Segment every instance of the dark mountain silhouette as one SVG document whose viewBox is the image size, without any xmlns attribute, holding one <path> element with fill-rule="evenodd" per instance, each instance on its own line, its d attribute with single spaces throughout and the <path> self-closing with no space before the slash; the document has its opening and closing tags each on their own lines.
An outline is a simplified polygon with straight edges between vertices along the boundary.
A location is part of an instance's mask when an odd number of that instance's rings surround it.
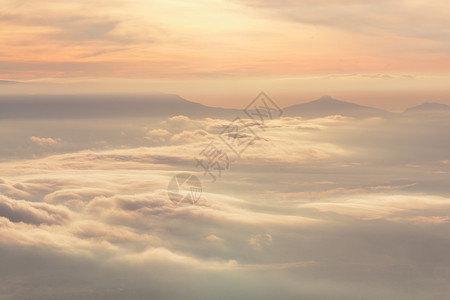
<svg viewBox="0 0 450 300">
<path fill-rule="evenodd" d="M 410 108 L 405 111 L 405 113 L 410 114 L 415 114 L 434 113 L 450 113 L 450 106 L 445 104 L 435 103 L 431 102 L 427 102 L 417 106 Z"/>
<path fill-rule="evenodd" d="M 242 112 L 239 110 L 210 107 L 197 103 L 186 100 L 177 95 L 165 94 L 159 94 L 155 95 L 24 95 L 0 96 L 0 119 L 23 118 L 47 118 L 54 119 L 77 118 L 102 118 L 125 117 L 144 117 L 165 118 L 177 115 L 184 115 L 193 118 L 203 118 L 207 117 L 216 118 L 224 118 L 228 119 L 233 118 Z"/>
<path fill-rule="evenodd" d="M 177 115 L 183 115 L 193 118 L 220 118 L 231 120 L 238 116 L 242 118 L 247 118 L 242 109 L 229 109 L 207 106 L 194 102 L 186 100 L 177 95 L 167 94 L 137 95 L 103 95 L 0 95 L 0 119 L 19 119 L 23 118 L 40 119 L 100 118 L 135 117 L 146 117 L 163 119 Z M 306 118 L 313 118 L 334 115 L 340 115 L 358 118 L 395 116 L 395 114 L 384 110 L 333 99 L 327 95 L 317 100 L 301 104 L 292 105 L 283 109 L 282 116 L 300 116 Z M 410 114 L 437 112 L 450 112 L 450 106 L 437 103 L 426 103 L 409 109 L 404 112 Z"/>
<path fill-rule="evenodd" d="M 386 117 L 392 115 L 390 112 L 380 109 L 360 105 L 335 99 L 329 96 L 324 96 L 319 99 L 309 102 L 290 106 L 283 109 L 283 116 L 299 116 L 308 118 L 312 118 L 333 115 L 340 115 L 358 118 L 377 117 Z"/>
</svg>

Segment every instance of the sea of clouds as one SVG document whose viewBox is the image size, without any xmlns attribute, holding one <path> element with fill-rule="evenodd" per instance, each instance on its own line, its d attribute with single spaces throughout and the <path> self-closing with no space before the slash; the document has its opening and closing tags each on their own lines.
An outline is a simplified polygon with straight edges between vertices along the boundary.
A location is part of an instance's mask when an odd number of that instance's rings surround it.
<svg viewBox="0 0 450 300">
<path fill-rule="evenodd" d="M 0 120 L 0 298 L 6 299 L 444 299 L 449 293 L 450 265 L 450 161 L 449 118 L 445 115 L 430 117 L 401 115 L 390 119 L 374 118 L 362 119 L 334 116 L 315 119 L 287 118 L 266 121 L 262 127 L 247 119 L 243 124 L 258 135 L 238 158 L 229 152 L 230 164 L 214 180 L 196 164 L 196 159 L 211 142 L 220 145 L 219 133 L 232 121 L 212 118 L 194 119 L 176 115 L 163 121 L 147 119 Z M 172 177 L 182 172 L 193 173 L 201 180 L 203 191 L 196 205 L 177 206 L 168 198 L 167 187 Z"/>
</svg>

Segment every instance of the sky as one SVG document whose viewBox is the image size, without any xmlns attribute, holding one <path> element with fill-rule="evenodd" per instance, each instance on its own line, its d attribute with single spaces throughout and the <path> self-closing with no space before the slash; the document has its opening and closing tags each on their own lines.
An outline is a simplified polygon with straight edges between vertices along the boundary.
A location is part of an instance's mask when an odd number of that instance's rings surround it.
<svg viewBox="0 0 450 300">
<path fill-rule="evenodd" d="M 92 93 L 117 92 L 134 93 L 157 92 L 178 94 L 188 99 L 209 105 L 238 108 L 261 90 L 266 91 L 286 105 L 313 100 L 325 95 L 391 110 L 401 110 L 413 105 L 431 101 L 449 104 L 449 33 L 450 7 L 446 0 L 429 1 L 287 0 L 275 1 L 259 0 L 205 0 L 135 1 L 125 0 L 37 1 L 1 0 L 0 29 L 0 65 L 1 93 Z M 5 81 L 17 81 L 22 84 L 9 84 Z"/>
</svg>

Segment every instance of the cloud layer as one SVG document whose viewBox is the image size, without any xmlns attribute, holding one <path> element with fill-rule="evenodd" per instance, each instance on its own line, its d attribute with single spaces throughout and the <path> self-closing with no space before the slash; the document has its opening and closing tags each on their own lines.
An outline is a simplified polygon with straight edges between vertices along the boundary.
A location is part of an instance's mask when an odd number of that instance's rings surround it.
<svg viewBox="0 0 450 300">
<path fill-rule="evenodd" d="M 33 143 L 20 157 L 4 158 L 0 165 L 0 237 L 2 264 L 0 293 L 4 299 L 42 299 L 52 297 L 108 299 L 174 298 L 203 299 L 230 297 L 236 299 L 262 298 L 377 299 L 381 296 L 392 299 L 444 299 L 449 291 L 445 279 L 449 277 L 448 234 L 450 211 L 448 157 L 448 143 L 442 139 L 448 125 L 448 117 L 428 120 L 405 117 L 388 120 L 373 118 L 359 120 L 335 116 L 317 119 L 283 118 L 265 123 L 264 129 L 249 120 L 241 124 L 243 129 L 250 128 L 259 135 L 238 158 L 229 149 L 230 165 L 215 182 L 195 164 L 195 159 L 212 142 L 226 149 L 219 136 L 231 121 L 216 119 L 193 120 L 181 115 L 161 122 L 136 121 L 128 128 L 111 126 L 102 134 L 94 132 L 105 143 L 95 146 L 87 140 L 71 150 L 78 134 L 85 134 L 83 129 L 63 137 L 64 147 L 53 143 Z M 179 172 L 192 172 L 200 178 L 204 192 L 195 206 L 177 206 L 167 196 L 167 184 Z M 32 135 L 39 141 L 48 141 L 48 137 L 57 140 L 65 130 L 52 126 L 52 130 L 38 134 L 23 133 L 25 143 Z M 114 132 L 123 137 L 117 145 Z M 55 153 L 49 153 L 49 147 L 56 147 Z M 8 147 L 22 147 L 19 142 Z M 139 139 L 140 147 L 132 146 Z"/>
</svg>

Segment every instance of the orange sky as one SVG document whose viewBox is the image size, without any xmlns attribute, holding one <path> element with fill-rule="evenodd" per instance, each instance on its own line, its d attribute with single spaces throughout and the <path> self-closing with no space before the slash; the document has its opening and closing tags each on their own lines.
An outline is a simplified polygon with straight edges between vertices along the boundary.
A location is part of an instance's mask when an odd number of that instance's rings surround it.
<svg viewBox="0 0 450 300">
<path fill-rule="evenodd" d="M 287 103 L 311 100 L 325 94 L 396 110 L 417 102 L 436 101 L 449 103 L 450 43 L 450 2 L 441 0 L 431 3 L 424 1 L 381 0 L 376 2 L 353 0 L 171 0 L 167 1 L 137 0 L 92 0 L 70 1 L 42 0 L 0 0 L 2 11 L 0 17 L 0 79 L 26 82 L 28 85 L 1 85 L 1 93 L 34 92 L 140 92 L 153 91 L 174 93 L 211 105 L 236 106 L 261 90 L 266 90 Z"/>
</svg>

